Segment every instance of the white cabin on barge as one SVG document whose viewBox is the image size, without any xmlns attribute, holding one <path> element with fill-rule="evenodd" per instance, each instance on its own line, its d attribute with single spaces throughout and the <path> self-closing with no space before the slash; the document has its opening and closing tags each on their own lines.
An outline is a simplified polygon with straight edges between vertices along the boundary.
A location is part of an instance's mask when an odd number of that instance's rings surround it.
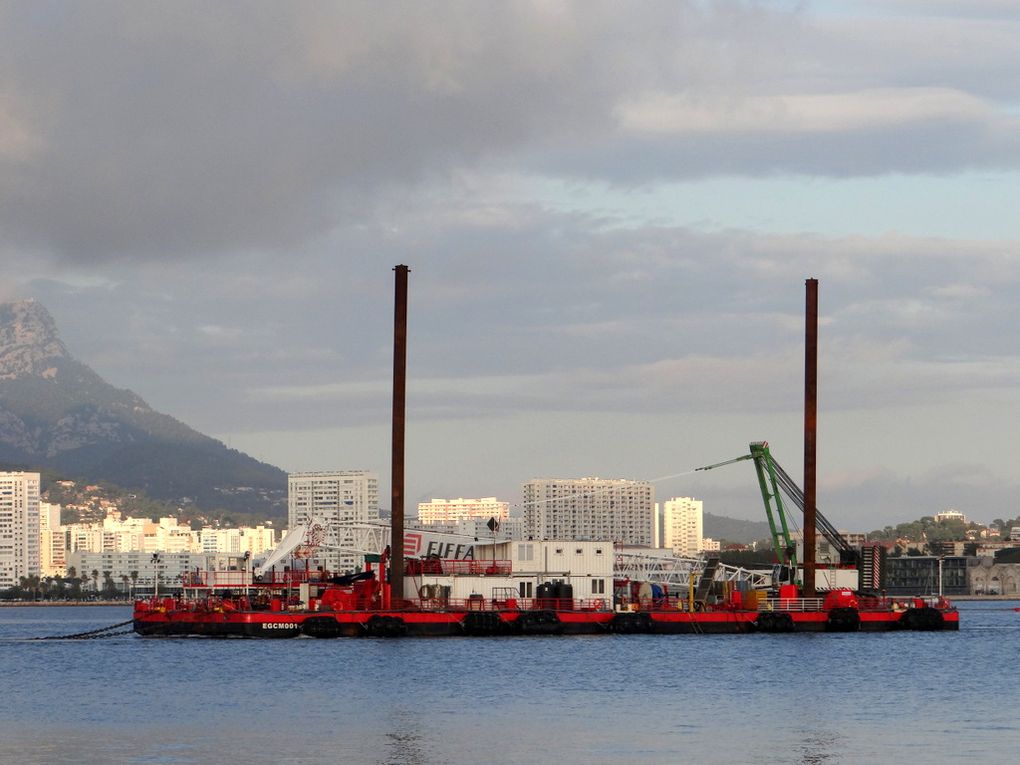
<svg viewBox="0 0 1020 765">
<path fill-rule="evenodd" d="M 513 540 L 493 543 L 478 542 L 472 546 L 470 557 L 405 559 L 405 592 L 407 597 L 425 599 L 443 597 L 455 601 L 479 602 L 502 601 L 512 598 L 528 599 L 542 597 L 539 588 L 543 584 L 568 585 L 573 600 L 611 602 L 613 593 L 614 551 L 612 542 L 582 541 Z"/>
</svg>

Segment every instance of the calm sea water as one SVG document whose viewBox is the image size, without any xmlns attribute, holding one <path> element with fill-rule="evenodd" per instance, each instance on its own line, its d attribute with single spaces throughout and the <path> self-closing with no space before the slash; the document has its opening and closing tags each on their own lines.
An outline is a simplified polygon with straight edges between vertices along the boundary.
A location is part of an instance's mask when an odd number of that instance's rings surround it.
<svg viewBox="0 0 1020 765">
<path fill-rule="evenodd" d="M 141 639 L 131 635 L 100 640 L 33 641 L 25 638 L 78 632 L 128 619 L 128 608 L 0 608 L 0 764 L 127 763 L 158 765 L 205 763 L 531 764 L 708 763 L 957 763 L 962 757 L 1014 763 L 1020 755 L 1020 704 L 1018 700 L 1020 621 L 1017 602 L 961 603 L 962 627 L 959 633 L 708 636 L 645 636 L 245 641 L 194 639 Z"/>
</svg>

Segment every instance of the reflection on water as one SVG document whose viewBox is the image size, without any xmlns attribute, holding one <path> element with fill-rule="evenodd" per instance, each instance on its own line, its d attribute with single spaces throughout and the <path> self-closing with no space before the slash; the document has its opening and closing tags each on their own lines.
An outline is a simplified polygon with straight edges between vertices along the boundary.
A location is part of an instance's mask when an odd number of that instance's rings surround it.
<svg viewBox="0 0 1020 765">
<path fill-rule="evenodd" d="M 803 765 L 825 765 L 826 763 L 839 762 L 846 753 L 847 742 L 844 737 L 830 730 L 823 729 L 810 731 L 801 731 L 803 742 L 800 746 L 800 757 L 799 762 Z"/>
<path fill-rule="evenodd" d="M 386 756 L 378 761 L 379 765 L 424 765 L 432 761 L 427 755 L 427 743 L 421 731 L 420 712 L 416 714 L 410 710 L 398 708 L 387 714 L 384 724 L 386 731 L 383 736 L 386 752 Z"/>
<path fill-rule="evenodd" d="M 790 765 L 910 762 L 922 755 L 926 765 L 957 764 L 962 757 L 1012 762 L 1020 728 L 1012 705 L 987 700 L 1014 698 L 1014 679 L 1002 650 L 1020 637 L 1020 617 L 1009 604 L 963 606 L 963 629 L 958 633 L 893 633 L 883 635 L 615 636 L 580 638 L 290 641 L 144 640 L 130 636 L 94 641 L 30 641 L 16 638 L 83 631 L 124 619 L 116 609 L 0 609 L 0 686 L 5 692 L 5 712 L 0 718 L 0 765 L 182 765 L 229 762 L 258 764 L 495 765 L 608 765 L 675 762 Z"/>
</svg>

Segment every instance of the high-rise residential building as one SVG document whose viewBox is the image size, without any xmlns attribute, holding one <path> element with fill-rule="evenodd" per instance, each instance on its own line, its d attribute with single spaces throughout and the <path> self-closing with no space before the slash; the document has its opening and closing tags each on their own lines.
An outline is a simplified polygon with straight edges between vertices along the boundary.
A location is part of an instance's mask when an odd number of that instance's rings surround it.
<svg viewBox="0 0 1020 765">
<path fill-rule="evenodd" d="M 524 484 L 523 495 L 525 536 L 538 540 L 569 539 L 607 541 L 629 545 L 652 546 L 654 538 L 654 487 L 649 482 L 620 479 L 605 479 L 589 477 L 580 479 L 534 479 Z"/>
<path fill-rule="evenodd" d="M 40 502 L 40 570 L 41 576 L 63 576 L 66 572 L 66 539 L 64 529 L 60 524 L 61 505 L 44 502 Z"/>
<path fill-rule="evenodd" d="M 5 589 L 19 584 L 22 577 L 40 576 L 40 474 L 27 472 L 0 472 L 0 589 Z"/>
<path fill-rule="evenodd" d="M 362 470 L 293 473 L 288 475 L 288 525 L 293 528 L 314 518 L 322 519 L 332 528 L 337 541 L 343 545 L 343 527 L 352 523 L 372 521 L 377 521 L 379 517 L 379 501 L 378 478 L 375 473 Z M 332 571 L 345 571 L 360 568 L 361 560 L 357 552 L 350 549 L 329 549 L 321 548 L 312 556 L 312 565 L 321 565 Z"/>
<path fill-rule="evenodd" d="M 703 501 L 689 497 L 673 497 L 662 504 L 662 546 L 673 550 L 675 554 L 693 556 L 703 552 Z"/>
<path fill-rule="evenodd" d="M 418 522 L 427 525 L 451 525 L 466 519 L 483 519 L 487 521 L 492 518 L 501 523 L 509 517 L 509 502 L 498 501 L 495 497 L 468 499 L 461 498 L 448 500 L 435 498 L 430 501 L 418 504 Z"/>
</svg>

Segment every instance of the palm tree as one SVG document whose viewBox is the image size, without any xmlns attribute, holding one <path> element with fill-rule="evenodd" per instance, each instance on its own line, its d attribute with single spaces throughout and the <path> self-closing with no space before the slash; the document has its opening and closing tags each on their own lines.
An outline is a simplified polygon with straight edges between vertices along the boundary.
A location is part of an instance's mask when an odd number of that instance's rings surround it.
<svg viewBox="0 0 1020 765">
<path fill-rule="evenodd" d="M 96 569 L 92 569 L 91 576 L 93 580 L 93 588 L 96 593 L 98 593 L 99 589 L 98 585 L 99 571 Z"/>
<path fill-rule="evenodd" d="M 71 597 L 75 599 L 81 599 L 81 591 L 82 579 L 78 575 L 75 566 L 69 566 L 67 570 L 67 578 L 71 588 Z"/>
<path fill-rule="evenodd" d="M 112 598 L 116 593 L 116 588 L 112 576 L 112 572 L 106 569 L 103 573 L 104 584 L 103 585 L 103 593 L 105 597 Z"/>
<path fill-rule="evenodd" d="M 129 599 L 130 595 L 129 582 L 130 584 L 130 577 L 126 574 L 121 574 L 120 578 L 123 585 L 123 590 L 125 597 L 125 599 Z"/>
<path fill-rule="evenodd" d="M 27 587 L 31 593 L 33 600 L 39 600 L 41 595 L 41 578 L 37 575 L 32 574 L 25 578 Z"/>
</svg>

